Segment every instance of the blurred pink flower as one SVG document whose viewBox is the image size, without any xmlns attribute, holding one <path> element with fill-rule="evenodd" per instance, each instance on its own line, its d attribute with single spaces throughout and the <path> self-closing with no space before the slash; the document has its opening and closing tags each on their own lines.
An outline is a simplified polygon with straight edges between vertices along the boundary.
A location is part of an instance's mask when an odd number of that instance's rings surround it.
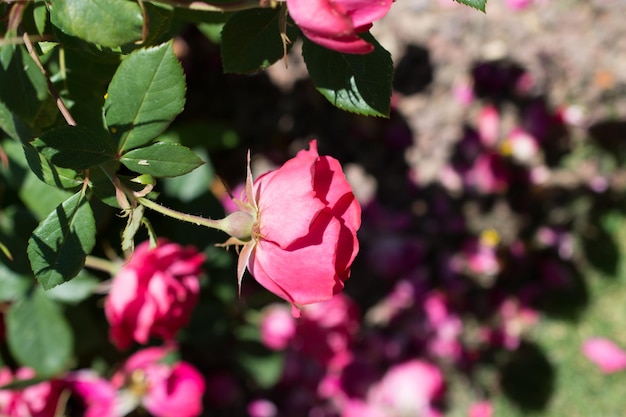
<svg viewBox="0 0 626 417">
<path fill-rule="evenodd" d="M 494 152 L 487 152 L 480 155 L 476 160 L 471 168 L 466 174 L 466 180 L 469 186 L 475 189 L 482 194 L 495 194 L 503 192 L 508 188 L 510 176 L 502 156 Z"/>
<path fill-rule="evenodd" d="M 495 106 L 487 105 L 480 110 L 478 117 L 478 130 L 481 142 L 485 146 L 492 149 L 498 142 L 500 134 L 500 118 L 499 113 Z"/>
<path fill-rule="evenodd" d="M 71 392 L 73 397 L 78 398 L 82 403 L 84 407 L 83 417 L 122 417 L 116 408 L 116 390 L 110 382 L 98 376 L 90 370 L 84 370 L 69 373 L 63 380 L 66 386 Z"/>
<path fill-rule="evenodd" d="M 350 266 L 358 251 L 359 246 L 356 233 L 361 223 L 361 209 L 343 172 L 339 161 L 331 157 L 318 155 L 317 143 L 314 139 L 309 145 L 310 149 L 301 151 L 280 168 L 262 175 L 253 183 L 249 168 L 243 201 L 236 200 L 241 211 L 234 213 L 222 220 L 224 230 L 232 236 L 224 245 L 242 245 L 238 265 L 238 278 L 240 286 L 246 266 L 254 278 L 264 287 L 278 296 L 292 303 L 294 315 L 299 315 L 298 306 L 329 300 L 342 289 L 350 274 Z"/>
<path fill-rule="evenodd" d="M 171 362 L 168 357 L 172 353 L 170 349 L 161 347 L 151 347 L 139 351 L 130 357 L 112 378 L 111 383 L 118 389 L 124 389 L 136 397 L 136 401 L 156 417 L 196 417 L 202 413 L 202 398 L 205 391 L 205 382 L 201 374 L 190 364 L 182 361 Z"/>
<path fill-rule="evenodd" d="M 626 352 L 623 350 L 610 340 L 605 338 L 594 337 L 586 340 L 583 344 L 582 349 L 583 353 L 586 357 L 600 368 L 603 373 L 611 373 L 620 371 L 626 369 Z"/>
<path fill-rule="evenodd" d="M 505 150 L 504 154 L 510 154 L 513 159 L 521 163 L 528 163 L 533 161 L 537 156 L 540 150 L 538 142 L 536 138 L 521 129 L 514 129 L 508 136 L 504 146 Z"/>
<path fill-rule="evenodd" d="M 493 408 L 492 404 L 488 401 L 481 401 L 476 403 L 475 403 L 469 408 L 468 413 L 468 417 L 493 417 Z"/>
<path fill-rule="evenodd" d="M 287 7 L 290 15 L 308 39 L 326 48 L 344 53 L 359 54 L 366 54 L 374 51 L 374 46 L 359 37 L 359 33 L 366 32 L 372 26 L 372 22 L 385 16 L 391 7 L 393 0 L 372 1 L 368 0 L 287 0 Z"/>
<path fill-rule="evenodd" d="M 443 375 L 437 367 L 429 363 L 419 360 L 412 360 L 407 362 L 392 366 L 378 383 L 371 389 L 367 399 L 369 404 L 374 405 L 384 410 L 394 410 L 389 415 L 431 416 L 435 412 L 431 403 L 443 393 L 444 385 Z"/>
<path fill-rule="evenodd" d="M 61 391 L 60 381 L 52 380 L 54 381 L 46 381 L 31 385 L 23 389 L 9 390 L 0 390 L 0 416 L 7 417 L 54 417 L 56 414 L 56 409 Z M 19 380 L 26 380 L 36 377 L 35 372 L 29 368 L 22 368 L 18 369 L 14 376 L 9 368 L 3 367 L 0 371 L 0 385 L 4 385 Z"/>
<path fill-rule="evenodd" d="M 105 311 L 110 327 L 110 339 L 120 349 L 127 349 L 135 341 L 145 345 L 151 337 L 159 337 L 167 341 L 172 340 L 180 328 L 186 325 L 195 306 L 199 291 L 199 281 L 198 276 L 201 272 L 201 267 L 205 256 L 192 247 L 183 247 L 177 244 L 161 240 L 156 248 L 151 250 L 147 241 L 137 247 L 131 259 L 122 268 L 113 279 L 111 289 L 105 303 Z"/>
<path fill-rule="evenodd" d="M 228 193 L 226 193 L 220 197 L 220 201 L 226 213 L 230 214 L 239 210 L 233 199 Z M 239 196 L 244 192 L 245 186 L 244 184 L 237 184 L 232 190 L 231 192 L 233 196 Z"/>
<path fill-rule="evenodd" d="M 275 350 L 282 350 L 286 348 L 291 340 L 294 336 L 296 331 L 296 324 L 295 320 L 288 309 L 283 304 L 272 304 L 263 310 L 260 326 L 261 340 L 264 345 L 269 348 Z"/>
<path fill-rule="evenodd" d="M 492 276 L 497 274 L 500 272 L 501 268 L 497 253 L 497 246 L 483 242 L 479 239 L 475 238 L 469 238 L 463 246 L 463 253 L 467 267 L 472 273 L 481 275 Z"/>
<path fill-rule="evenodd" d="M 331 300 L 306 306 L 303 310 L 302 317 L 298 323 L 294 344 L 297 349 L 298 353 L 314 359 L 321 364 L 335 369 L 344 366 L 352 357 L 350 347 L 359 325 L 359 314 L 356 304 L 348 297 L 341 293 L 334 296 Z"/>
<path fill-rule="evenodd" d="M 532 0 L 504 0 L 505 5 L 510 9 L 516 11 L 522 10 L 532 4 Z"/>
<path fill-rule="evenodd" d="M 272 402 L 268 400 L 264 399 L 257 399 L 250 402 L 247 407 L 247 410 L 249 417 L 275 417 L 278 412 L 276 405 Z"/>
</svg>

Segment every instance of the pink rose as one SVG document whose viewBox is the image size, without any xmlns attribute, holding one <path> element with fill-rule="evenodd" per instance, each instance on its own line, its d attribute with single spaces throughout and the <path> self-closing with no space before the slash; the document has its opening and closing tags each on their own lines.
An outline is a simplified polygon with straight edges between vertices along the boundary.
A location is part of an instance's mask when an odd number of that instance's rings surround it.
<svg viewBox="0 0 626 417">
<path fill-rule="evenodd" d="M 590 338 L 584 342 L 582 349 L 585 356 L 600 368 L 603 373 L 611 373 L 620 371 L 626 369 L 626 352 L 619 347 L 612 341 L 604 338 Z"/>
<path fill-rule="evenodd" d="M 380 19 L 387 14 L 393 1 L 389 0 L 287 0 L 287 6 L 290 15 L 308 39 L 326 48 L 344 53 L 359 54 L 366 54 L 375 50 L 373 45 L 360 38 L 358 34 L 369 30 L 373 21 Z"/>
<path fill-rule="evenodd" d="M 100 377 L 88 370 L 83 370 L 70 373 L 64 379 L 65 384 L 72 394 L 72 397 L 77 397 L 84 407 L 83 417 L 117 417 L 121 415 L 116 409 L 116 390 L 110 382 Z"/>
<path fill-rule="evenodd" d="M 246 266 L 254 278 L 264 287 L 278 296 L 292 303 L 294 315 L 300 315 L 295 305 L 303 305 L 329 300 L 342 289 L 350 274 L 350 266 L 358 251 L 359 245 L 355 234 L 361 223 L 361 209 L 343 173 L 339 162 L 331 157 L 318 155 L 316 141 L 310 141 L 310 150 L 303 150 L 277 170 L 271 171 L 261 176 L 253 183 L 249 168 L 244 201 L 236 201 L 241 211 L 234 213 L 222 220 L 220 228 L 232 236 L 224 245 L 243 245 L 239 255 L 238 270 L 239 286 Z"/>
<path fill-rule="evenodd" d="M 54 417 L 61 392 L 61 387 L 59 381 L 45 381 L 32 385 L 20 390 L 0 390 L 0 416 L 7 417 Z M 29 368 L 22 368 L 18 369 L 14 376 L 9 368 L 3 367 L 0 371 L 0 385 L 3 385 L 20 380 L 26 380 L 36 377 L 35 372 Z"/>
<path fill-rule="evenodd" d="M 112 385 L 119 389 L 124 389 L 136 396 L 137 403 L 142 405 L 150 413 L 156 417 L 196 417 L 202 413 L 202 399 L 205 389 L 205 382 L 201 374 L 191 365 L 182 361 L 171 362 L 168 358 L 171 352 L 168 348 L 158 347 L 153 347 L 139 351 L 130 357 L 119 371 L 112 377 Z"/>
<path fill-rule="evenodd" d="M 296 322 L 284 304 L 272 304 L 264 309 L 262 316 L 260 327 L 261 339 L 262 343 L 267 347 L 274 350 L 282 350 L 286 348 L 296 332 Z"/>
<path fill-rule="evenodd" d="M 146 241 L 137 247 L 132 257 L 113 279 L 111 289 L 105 303 L 105 313 L 110 325 L 110 339 L 120 349 L 127 349 L 134 339 L 137 343 L 146 344 L 150 337 L 159 337 L 167 341 L 172 340 L 179 329 L 187 324 L 192 310 L 196 303 L 199 291 L 199 283 L 198 276 L 201 272 L 201 266 L 204 261 L 204 256 L 192 247 L 184 248 L 177 244 L 161 240 L 157 248 L 151 249 Z"/>
</svg>

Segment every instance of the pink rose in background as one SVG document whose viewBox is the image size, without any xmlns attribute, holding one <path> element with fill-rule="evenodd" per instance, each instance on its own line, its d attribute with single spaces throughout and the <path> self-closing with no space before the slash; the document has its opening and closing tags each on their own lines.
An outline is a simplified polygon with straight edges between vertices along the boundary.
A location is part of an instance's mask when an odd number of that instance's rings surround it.
<svg viewBox="0 0 626 417">
<path fill-rule="evenodd" d="M 98 376 L 90 370 L 71 372 L 64 379 L 65 387 L 68 388 L 74 397 L 81 401 L 84 407 L 83 417 L 121 417 L 121 414 L 116 411 L 116 390 L 110 382 Z"/>
<path fill-rule="evenodd" d="M 272 304 L 264 309 L 262 316 L 260 327 L 261 339 L 262 343 L 267 347 L 274 350 L 282 350 L 286 348 L 296 332 L 296 324 L 295 320 L 287 308 L 281 304 Z"/>
<path fill-rule="evenodd" d="M 350 266 L 358 251 L 359 245 L 355 234 L 361 223 L 361 209 L 342 171 L 340 163 L 332 157 L 318 155 L 317 143 L 314 139 L 310 144 L 310 150 L 302 150 L 280 168 L 262 175 L 253 183 L 249 168 L 245 195 L 243 201 L 237 201 L 241 211 L 232 214 L 221 221 L 221 229 L 232 236 L 224 245 L 242 245 L 238 265 L 238 279 L 240 285 L 246 266 L 254 278 L 264 287 L 278 296 L 293 304 L 293 315 L 299 315 L 296 305 L 306 305 L 331 299 L 337 292 L 341 291 L 350 274 Z"/>
<path fill-rule="evenodd" d="M 582 350 L 586 357 L 600 368 L 603 373 L 611 373 L 620 371 L 626 369 L 626 352 L 609 339 L 596 337 L 588 339 L 583 343 Z"/>
<path fill-rule="evenodd" d="M 487 147 L 492 148 L 495 146 L 499 139 L 500 135 L 500 116 L 496 107 L 492 105 L 487 105 L 480 110 L 478 117 L 478 130 L 480 139 L 482 144 Z"/>
<path fill-rule="evenodd" d="M 475 403 L 469 408 L 468 413 L 468 417 L 493 417 L 493 408 L 492 404 L 488 401 L 481 401 L 476 403 Z"/>
<path fill-rule="evenodd" d="M 146 345 L 150 337 L 158 337 L 167 341 L 172 340 L 179 329 L 187 324 L 192 310 L 196 303 L 199 291 L 199 281 L 198 276 L 201 272 L 201 267 L 205 256 L 192 247 L 183 247 L 177 244 L 161 240 L 156 248 L 151 250 L 147 241 L 137 247 L 132 257 L 113 279 L 111 289 L 105 303 L 105 313 L 110 326 L 110 339 L 120 349 L 127 349 L 133 341 Z"/>
<path fill-rule="evenodd" d="M 20 390 L 0 390 L 0 416 L 7 417 L 54 417 L 61 392 L 60 381 L 53 381 L 45 381 L 32 385 Z M 22 368 L 18 369 L 14 376 L 9 368 L 3 367 L 0 371 L 0 385 L 4 385 L 19 380 L 26 380 L 36 377 L 35 372 L 29 368 Z"/>
<path fill-rule="evenodd" d="M 287 7 L 290 15 L 308 39 L 326 48 L 344 53 L 361 54 L 366 54 L 374 51 L 374 46 L 360 38 L 358 34 L 369 30 L 373 21 L 377 20 L 386 15 L 390 8 L 393 0 L 287 0 Z"/>
<path fill-rule="evenodd" d="M 202 413 L 202 399 L 205 389 L 205 382 L 201 374 L 191 365 L 182 361 L 171 362 L 168 358 L 171 352 L 169 348 L 157 347 L 143 349 L 131 356 L 113 377 L 111 383 L 118 389 L 124 389 L 136 396 L 136 400 L 155 417 L 196 417 Z"/>
<path fill-rule="evenodd" d="M 372 388 L 368 396 L 368 403 L 384 410 L 394 410 L 388 415 L 427 416 L 437 415 L 437 412 L 430 403 L 442 394 L 444 387 L 443 375 L 437 367 L 429 363 L 419 360 L 412 360 L 407 362 L 392 366 L 383 377 L 381 381 Z"/>
</svg>

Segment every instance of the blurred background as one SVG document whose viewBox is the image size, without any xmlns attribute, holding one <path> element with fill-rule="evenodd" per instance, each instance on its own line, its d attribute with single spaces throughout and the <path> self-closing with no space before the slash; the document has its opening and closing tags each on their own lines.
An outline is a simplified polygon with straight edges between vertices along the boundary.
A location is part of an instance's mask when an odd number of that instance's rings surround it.
<svg viewBox="0 0 626 417">
<path fill-rule="evenodd" d="M 626 347 L 626 213 L 624 209 L 626 141 L 626 2 L 622 0 L 489 0 L 486 14 L 447 0 L 398 0 L 384 19 L 375 23 L 373 34 L 392 55 L 396 70 L 390 119 L 355 116 L 333 107 L 317 92 L 309 80 L 296 43 L 286 65 L 281 61 L 262 73 L 245 76 L 223 74 L 218 43 L 219 25 L 203 22 L 182 28 L 174 48 L 183 64 L 188 84 L 186 108 L 165 135 L 195 149 L 208 163 L 187 176 L 160 183 L 163 205 L 217 218 L 231 207 L 229 192 L 238 197 L 245 176 L 245 155 L 250 148 L 254 175 L 280 165 L 316 137 L 320 153 L 339 158 L 363 208 L 360 250 L 344 292 L 328 303 L 304 308 L 302 320 L 294 321 L 287 306 L 246 275 L 241 298 L 236 298 L 235 255 L 211 246 L 223 236 L 152 215 L 156 232 L 182 244 L 195 244 L 208 254 L 208 269 L 201 300 L 181 338 L 182 356 L 200 368 L 208 379 L 204 415 L 265 417 L 580 416 L 623 416 L 626 411 L 626 355 L 621 349 Z M 94 336 L 79 351 L 86 359 L 106 341 L 106 323 L 98 317 L 102 332 L 92 323 L 83 327 Z M 604 341 L 598 354 L 589 341 Z M 106 221 L 124 223 L 112 214 Z"/>
</svg>

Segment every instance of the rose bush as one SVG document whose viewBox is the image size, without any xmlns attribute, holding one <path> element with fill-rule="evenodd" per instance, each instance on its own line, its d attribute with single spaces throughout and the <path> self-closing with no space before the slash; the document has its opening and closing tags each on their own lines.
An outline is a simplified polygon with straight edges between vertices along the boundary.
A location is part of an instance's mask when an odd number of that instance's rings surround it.
<svg viewBox="0 0 626 417">
<path fill-rule="evenodd" d="M 110 339 L 120 349 L 129 348 L 133 340 L 145 345 L 151 337 L 158 337 L 167 341 L 172 340 L 179 329 L 187 324 L 192 310 L 196 303 L 199 291 L 199 278 L 205 257 L 193 247 L 183 247 L 177 244 L 161 240 L 156 248 L 151 249 L 146 241 L 137 247 L 132 257 L 113 279 L 111 288 L 105 303 L 105 313 L 110 325 Z"/>
<path fill-rule="evenodd" d="M 359 54 L 366 54 L 374 51 L 374 46 L 361 38 L 359 34 L 367 31 L 372 26 L 372 22 L 381 18 L 388 13 L 393 1 L 389 0 L 372 1 L 363 0 L 287 0 L 287 6 L 290 15 L 308 39 L 326 48 L 344 53 Z"/>
<path fill-rule="evenodd" d="M 350 266 L 358 251 L 359 246 L 356 234 L 361 222 L 361 209 L 343 172 L 340 163 L 332 157 L 318 155 L 317 142 L 313 139 L 308 150 L 302 150 L 280 168 L 262 175 L 253 183 L 249 170 L 244 198 L 236 203 L 241 209 L 222 220 L 221 228 L 232 236 L 224 245 L 237 244 L 243 245 L 238 261 L 238 276 L 240 284 L 246 266 L 254 278 L 264 287 L 278 296 L 292 303 L 294 315 L 298 315 L 297 305 L 304 305 L 329 300 L 342 289 L 350 274 Z"/>
</svg>

